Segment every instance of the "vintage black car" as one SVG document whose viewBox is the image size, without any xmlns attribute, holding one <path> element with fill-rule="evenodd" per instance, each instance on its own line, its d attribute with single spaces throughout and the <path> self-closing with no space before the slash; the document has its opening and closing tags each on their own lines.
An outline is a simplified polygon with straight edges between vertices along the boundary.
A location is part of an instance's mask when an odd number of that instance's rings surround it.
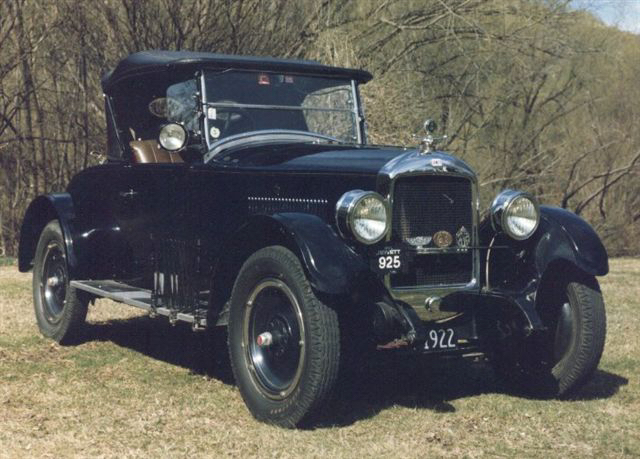
<svg viewBox="0 0 640 459">
<path fill-rule="evenodd" d="M 38 196 L 27 209 L 22 228 L 19 252 L 19 270 L 32 270 L 36 319 L 43 335 L 68 344 L 79 337 L 89 304 L 97 298 L 109 298 L 175 321 L 187 321 L 196 329 L 227 327 L 230 359 L 237 385 L 251 413 L 259 420 L 294 427 L 316 413 L 336 382 L 338 373 L 368 351 L 432 356 L 485 356 L 504 379 L 538 395 L 561 396 L 571 393 L 596 370 L 605 340 L 605 309 L 596 277 L 608 273 L 608 255 L 594 230 L 578 216 L 559 208 L 540 206 L 531 194 L 512 190 L 501 191 L 487 211 L 480 209 L 477 176 L 464 161 L 435 149 L 431 122 L 420 145 L 408 148 L 369 145 L 358 87 L 372 79 L 367 71 L 325 66 L 316 62 L 187 52 L 139 52 L 124 58 L 102 81 L 106 106 L 108 149 L 106 162 L 76 174 L 65 192 Z"/>
</svg>

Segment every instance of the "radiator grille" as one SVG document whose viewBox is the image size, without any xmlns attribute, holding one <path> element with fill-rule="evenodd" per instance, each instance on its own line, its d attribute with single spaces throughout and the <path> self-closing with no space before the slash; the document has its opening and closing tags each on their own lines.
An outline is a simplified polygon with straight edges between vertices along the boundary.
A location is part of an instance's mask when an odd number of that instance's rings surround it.
<svg viewBox="0 0 640 459">
<path fill-rule="evenodd" d="M 399 179 L 396 183 L 394 192 L 392 240 L 405 242 L 409 238 L 420 236 L 433 236 L 436 232 L 444 230 L 453 235 L 463 226 L 470 231 L 472 227 L 472 202 L 471 183 L 466 179 L 454 177 L 430 176 L 418 176 Z"/>
<path fill-rule="evenodd" d="M 391 287 L 422 286 L 426 285 L 431 286 L 468 283 L 471 279 L 472 267 L 472 251 L 458 254 L 440 254 L 418 255 L 405 272 L 401 272 L 391 275 Z"/>
<path fill-rule="evenodd" d="M 464 178 L 445 176 L 417 176 L 398 179 L 395 184 L 392 217 L 392 241 L 410 243 L 411 238 L 422 236 L 431 237 L 439 231 L 446 231 L 454 237 L 451 247 L 456 247 L 456 234 L 463 226 L 471 235 L 473 227 L 471 182 Z M 391 275 L 391 287 L 431 286 L 467 283 L 472 279 L 473 261 L 472 251 L 461 253 L 444 253 L 417 255 L 411 264 L 401 272 Z M 435 248 L 432 243 L 425 247 Z"/>
</svg>

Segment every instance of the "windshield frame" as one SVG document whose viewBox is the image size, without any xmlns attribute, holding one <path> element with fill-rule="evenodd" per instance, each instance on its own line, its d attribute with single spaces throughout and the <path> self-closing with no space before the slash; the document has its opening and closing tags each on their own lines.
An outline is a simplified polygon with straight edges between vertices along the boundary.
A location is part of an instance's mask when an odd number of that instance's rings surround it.
<svg viewBox="0 0 640 459">
<path fill-rule="evenodd" d="M 285 143 L 310 143 L 317 144 L 323 142 L 344 145 L 340 140 L 327 136 L 309 131 L 268 129 L 264 130 L 249 131 L 237 134 L 221 139 L 213 144 L 212 148 L 203 156 L 203 162 L 207 163 L 211 161 L 215 161 L 229 148 L 243 147 L 250 144 Z"/>
<path fill-rule="evenodd" d="M 361 106 L 358 84 L 355 79 L 337 78 L 332 78 L 344 82 L 345 86 L 348 84 L 351 92 L 352 107 L 348 108 L 308 107 L 299 106 L 252 104 L 208 102 L 206 83 L 206 77 L 207 69 L 203 69 L 200 73 L 201 101 L 204 128 L 203 137 L 209 152 L 226 139 L 224 138 L 213 141 L 210 137 L 209 132 L 210 126 L 207 111 L 207 107 L 231 107 L 245 109 L 308 110 L 330 112 L 334 112 L 351 113 L 356 140 L 352 144 L 362 145 L 366 143 L 365 125 L 362 107 Z M 222 73 L 237 71 L 245 73 L 265 73 L 272 74 L 277 72 L 257 70 L 251 70 L 230 68 L 223 71 Z M 318 75 L 310 73 L 296 74 L 305 77 L 309 77 L 328 78 L 324 75 Z M 312 136 L 325 137 L 325 134 L 310 131 L 306 131 Z M 349 144 L 352 142 L 342 142 L 341 143 Z"/>
</svg>

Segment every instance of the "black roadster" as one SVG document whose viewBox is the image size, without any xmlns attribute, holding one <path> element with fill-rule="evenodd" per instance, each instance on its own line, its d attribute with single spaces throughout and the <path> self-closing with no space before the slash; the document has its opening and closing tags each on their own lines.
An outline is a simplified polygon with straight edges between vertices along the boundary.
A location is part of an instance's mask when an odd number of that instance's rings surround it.
<svg viewBox="0 0 640 459">
<path fill-rule="evenodd" d="M 439 357 L 484 356 L 492 362 L 497 373 L 520 388 L 544 396 L 564 396 L 579 387 L 597 367 L 605 341 L 605 309 L 596 277 L 608 273 L 607 253 L 593 229 L 579 217 L 563 209 L 541 206 L 531 194 L 512 190 L 500 192 L 489 209 L 481 213 L 476 175 L 463 160 L 434 149 L 433 123 L 426 123 L 425 137 L 415 149 L 369 145 L 358 87 L 371 79 L 369 72 L 322 65 L 316 62 L 200 53 L 155 51 L 131 54 L 103 79 L 108 141 L 107 161 L 74 176 L 65 192 L 38 196 L 28 208 L 22 227 L 19 252 L 19 270 L 32 270 L 35 313 L 41 333 L 61 343 L 72 343 L 81 332 L 89 303 L 98 298 L 109 298 L 176 321 L 190 322 L 195 330 L 227 326 L 230 358 L 237 385 L 251 413 L 261 421 L 293 427 L 314 414 L 331 391 L 339 372 L 365 352 L 428 354 Z"/>
</svg>

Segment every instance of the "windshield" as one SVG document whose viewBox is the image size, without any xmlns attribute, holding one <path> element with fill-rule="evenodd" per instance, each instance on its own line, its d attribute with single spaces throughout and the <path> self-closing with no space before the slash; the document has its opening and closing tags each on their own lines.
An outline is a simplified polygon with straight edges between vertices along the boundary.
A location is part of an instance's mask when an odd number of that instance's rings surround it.
<svg viewBox="0 0 640 459">
<path fill-rule="evenodd" d="M 206 104 L 205 125 L 208 143 L 212 144 L 226 137 L 250 131 L 280 129 L 304 131 L 331 137 L 346 143 L 358 142 L 356 111 L 353 87 L 350 80 L 346 80 L 307 76 L 258 72 L 234 71 L 215 72 L 207 71 L 204 76 Z"/>
</svg>

